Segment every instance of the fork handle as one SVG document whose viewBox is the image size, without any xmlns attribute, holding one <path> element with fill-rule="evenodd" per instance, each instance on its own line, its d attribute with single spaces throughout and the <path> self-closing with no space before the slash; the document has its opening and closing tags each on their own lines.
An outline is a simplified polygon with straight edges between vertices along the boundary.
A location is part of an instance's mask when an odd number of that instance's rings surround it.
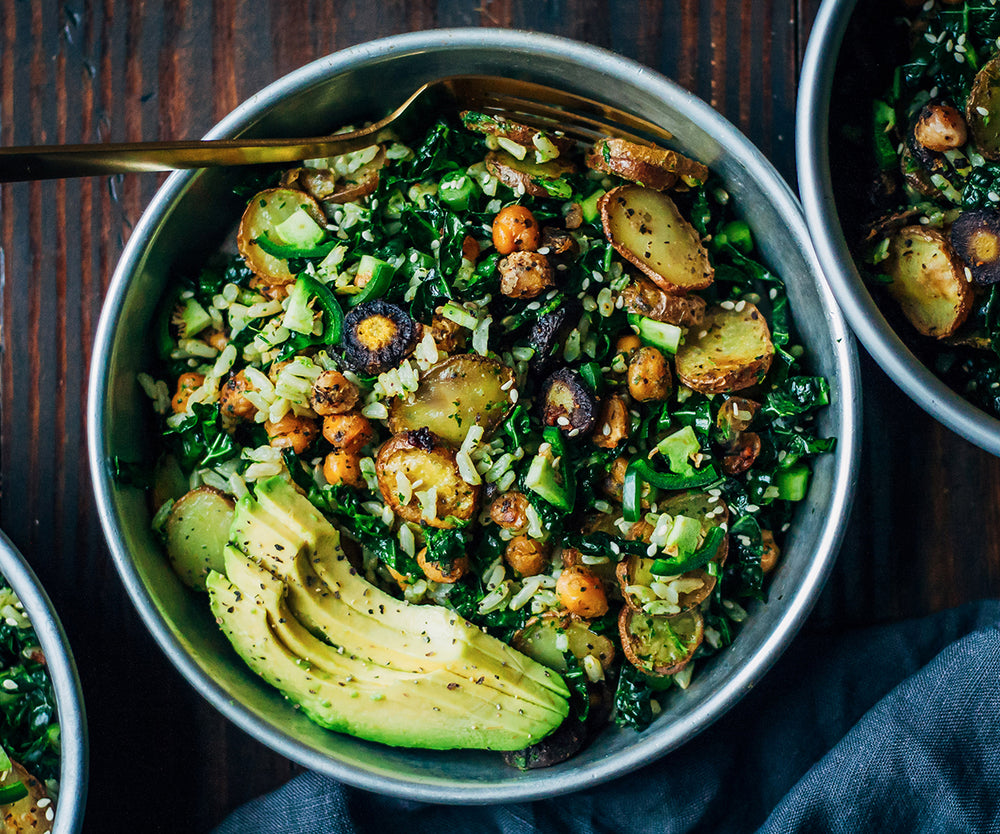
<svg viewBox="0 0 1000 834">
<path fill-rule="evenodd" d="M 0 148 L 0 182 L 11 182 L 100 175 L 130 172 L 148 172 L 224 166 L 290 162 L 338 155 L 371 145 L 379 139 L 371 128 L 332 137 L 252 140 L 243 139 L 163 142 L 33 146 Z"/>
</svg>

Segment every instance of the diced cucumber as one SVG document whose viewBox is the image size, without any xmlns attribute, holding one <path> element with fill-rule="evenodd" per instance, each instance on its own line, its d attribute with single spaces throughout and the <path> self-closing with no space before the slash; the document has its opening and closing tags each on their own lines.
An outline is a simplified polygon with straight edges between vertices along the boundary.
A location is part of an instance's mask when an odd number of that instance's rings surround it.
<svg viewBox="0 0 1000 834">
<path fill-rule="evenodd" d="M 181 338 L 192 338 L 211 324 L 211 318 L 199 302 L 193 298 L 188 298 L 183 303 L 183 308 L 179 311 L 180 333 Z"/>
<path fill-rule="evenodd" d="M 636 314 L 629 313 L 628 321 L 643 342 L 671 354 L 676 354 L 684 332 L 680 327 Z"/>
<path fill-rule="evenodd" d="M 283 326 L 294 332 L 305 334 L 311 334 L 315 326 L 315 312 L 310 305 L 311 296 L 305 282 L 299 278 L 296 282 L 288 296 L 288 304 L 282 322 Z"/>
<path fill-rule="evenodd" d="M 777 471 L 774 483 L 778 491 L 778 498 L 790 501 L 801 501 L 806 497 L 810 475 L 810 471 L 807 465 L 803 463 L 798 463 L 791 467 Z"/>
<path fill-rule="evenodd" d="M 300 207 L 294 211 L 291 215 L 277 225 L 274 230 L 280 240 L 290 245 L 304 249 L 308 249 L 316 246 L 322 241 L 326 234 L 325 230 L 315 221 L 307 211 Z"/>
<path fill-rule="evenodd" d="M 599 216 L 599 212 L 598 203 L 600 199 L 606 192 L 599 189 L 585 199 L 580 204 L 583 217 L 586 222 L 595 222 Z"/>
<path fill-rule="evenodd" d="M 701 451 L 700 444 L 694 431 L 691 426 L 686 426 L 661 440 L 655 448 L 668 459 L 670 470 L 679 475 L 691 475 L 694 471 L 689 459 Z"/>
<path fill-rule="evenodd" d="M 689 555 L 697 549 L 698 541 L 701 531 L 701 524 L 699 520 L 682 515 L 674 516 L 672 525 L 666 539 L 666 547 L 677 546 L 678 553 L 681 557 Z"/>
</svg>

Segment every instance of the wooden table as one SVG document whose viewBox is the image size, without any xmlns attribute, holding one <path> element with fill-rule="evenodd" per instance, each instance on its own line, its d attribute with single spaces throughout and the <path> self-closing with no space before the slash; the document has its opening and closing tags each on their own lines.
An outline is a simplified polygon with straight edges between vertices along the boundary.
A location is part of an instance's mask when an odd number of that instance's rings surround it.
<svg viewBox="0 0 1000 834">
<path fill-rule="evenodd" d="M 86 373 L 103 292 L 131 230 L 159 184 L 156 175 L 5 186 L 0 191 L 0 478 L 0 525 L 28 556 L 58 607 L 80 666 L 88 708 L 92 751 L 88 831 L 205 831 L 238 804 L 285 781 L 299 769 L 231 726 L 181 678 L 154 643 L 129 602 L 109 557 L 94 510 L 84 444 Z M 0 141 L 5 144 L 197 137 L 251 93 L 316 57 L 377 37 L 431 27 L 488 25 L 543 30 L 608 47 L 655 68 L 711 102 L 750 137 L 793 184 L 795 83 L 817 0 L 385 0 L 214 0 L 0 0 Z M 865 358 L 865 452 L 855 510 L 843 553 L 808 628 L 841 628 L 916 616 L 1000 592 L 1000 501 L 1000 463 L 934 423 Z"/>
</svg>

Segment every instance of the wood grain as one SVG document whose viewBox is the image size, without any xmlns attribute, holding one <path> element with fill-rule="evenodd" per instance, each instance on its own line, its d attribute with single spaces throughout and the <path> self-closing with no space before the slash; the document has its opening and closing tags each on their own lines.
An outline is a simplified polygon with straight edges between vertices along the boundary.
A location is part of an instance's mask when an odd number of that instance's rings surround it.
<svg viewBox="0 0 1000 834">
<path fill-rule="evenodd" d="M 247 737 L 211 709 L 167 662 L 136 615 L 109 560 L 94 511 L 84 448 L 86 374 L 103 292 L 129 235 L 162 178 L 134 176 L 3 186 L 0 199 L 0 524 L 31 560 L 61 612 L 82 672 L 90 720 L 93 757 L 87 830 L 206 830 L 237 804 L 286 780 L 298 768 Z M 385 35 L 446 25 L 517 27 L 560 34 L 609 48 L 657 69 L 712 103 L 753 140 L 792 182 L 795 82 L 817 0 L 403 0 L 372 3 L 353 0 L 0 0 L 0 140 L 5 144 L 182 138 L 200 135 L 236 105 L 277 77 L 329 52 Z M 856 508 L 842 556 L 811 624 L 832 628 L 911 617 L 1000 592 L 1000 551 L 996 538 L 1000 464 L 931 421 L 866 360 L 864 458 Z"/>
</svg>

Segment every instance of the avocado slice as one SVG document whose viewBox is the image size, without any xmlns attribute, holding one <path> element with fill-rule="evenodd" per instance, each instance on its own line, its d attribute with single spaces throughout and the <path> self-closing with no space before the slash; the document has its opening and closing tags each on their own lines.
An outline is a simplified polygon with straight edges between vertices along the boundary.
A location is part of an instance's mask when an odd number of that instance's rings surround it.
<svg viewBox="0 0 1000 834">
<path fill-rule="evenodd" d="M 385 668 L 349 654 L 318 639 L 297 619 L 285 601 L 285 586 L 283 582 L 237 549 L 229 546 L 225 555 L 226 577 L 245 595 L 254 597 L 267 608 L 269 624 L 276 637 L 295 655 L 307 664 L 332 674 L 349 674 L 358 679 L 387 680 L 408 679 L 421 674 Z M 470 702 L 470 711 L 486 708 L 496 713 L 497 694 L 491 687 L 475 683 L 446 669 L 435 669 L 430 675 L 453 692 L 463 687 Z M 504 707 L 517 709 L 518 715 L 547 726 L 562 719 L 562 715 L 547 705 L 540 706 L 515 695 L 500 700 Z"/>
<path fill-rule="evenodd" d="M 212 610 L 235 650 L 253 671 L 296 703 L 311 720 L 324 727 L 390 745 L 436 749 L 467 748 L 514 750 L 528 746 L 553 729 L 527 718 L 502 704 L 470 701 L 466 687 L 449 688 L 440 671 L 428 674 L 406 673 L 380 668 L 359 676 L 354 665 L 337 665 L 333 648 L 324 655 L 324 667 L 307 662 L 290 650 L 276 635 L 268 619 L 277 614 L 263 597 L 246 594 L 222 575 L 213 571 L 206 580 Z"/>
<path fill-rule="evenodd" d="M 555 729 L 569 712 L 569 693 L 561 677 L 471 624 L 454 612 L 439 606 L 413 605 L 395 599 L 367 582 L 351 567 L 340 546 L 339 533 L 311 503 L 280 477 L 256 484 L 257 497 L 245 496 L 238 502 L 226 555 L 226 573 L 243 595 L 267 603 L 270 628 L 279 644 L 309 668 L 331 674 L 349 664 L 357 678 L 397 680 L 398 675 L 416 675 L 428 684 L 423 690 L 437 707 L 432 694 L 440 687 L 451 693 L 462 691 L 466 699 L 464 723 L 492 727 L 494 723 L 480 722 L 477 711 L 485 709 L 518 717 L 513 723 L 528 722 L 529 730 L 515 733 L 525 747 Z M 467 745 L 453 734 L 436 745 L 412 740 L 393 742 L 413 746 L 487 746 L 497 749 L 521 749 L 499 746 L 516 743 L 510 739 Z M 383 741 L 366 730 L 364 737 Z M 251 653 L 236 647 L 241 656 Z M 238 632 L 228 628 L 231 639 Z M 286 686 L 278 687 L 296 697 Z M 320 723 L 331 721 L 329 714 Z"/>
<path fill-rule="evenodd" d="M 570 694 L 560 676 L 489 635 L 454 612 L 440 606 L 414 605 L 398 600 L 362 579 L 350 565 L 339 543 L 339 533 L 309 501 L 279 476 L 257 484 L 257 501 L 247 496 L 238 503 L 233 530 L 245 529 L 247 523 L 264 525 L 266 536 L 249 543 L 243 535 L 240 541 L 254 547 L 278 531 L 284 531 L 284 549 L 270 551 L 278 558 L 269 558 L 264 547 L 259 560 L 288 583 L 290 606 L 310 628 L 329 635 L 329 640 L 376 662 L 417 671 L 444 665 L 468 677 L 485 678 L 493 688 L 525 687 L 524 695 L 546 705 L 554 695 L 564 699 Z M 344 607 L 367 617 L 360 643 L 347 645 L 339 617 Z M 304 549 L 310 552 L 307 559 L 300 556 Z"/>
</svg>

